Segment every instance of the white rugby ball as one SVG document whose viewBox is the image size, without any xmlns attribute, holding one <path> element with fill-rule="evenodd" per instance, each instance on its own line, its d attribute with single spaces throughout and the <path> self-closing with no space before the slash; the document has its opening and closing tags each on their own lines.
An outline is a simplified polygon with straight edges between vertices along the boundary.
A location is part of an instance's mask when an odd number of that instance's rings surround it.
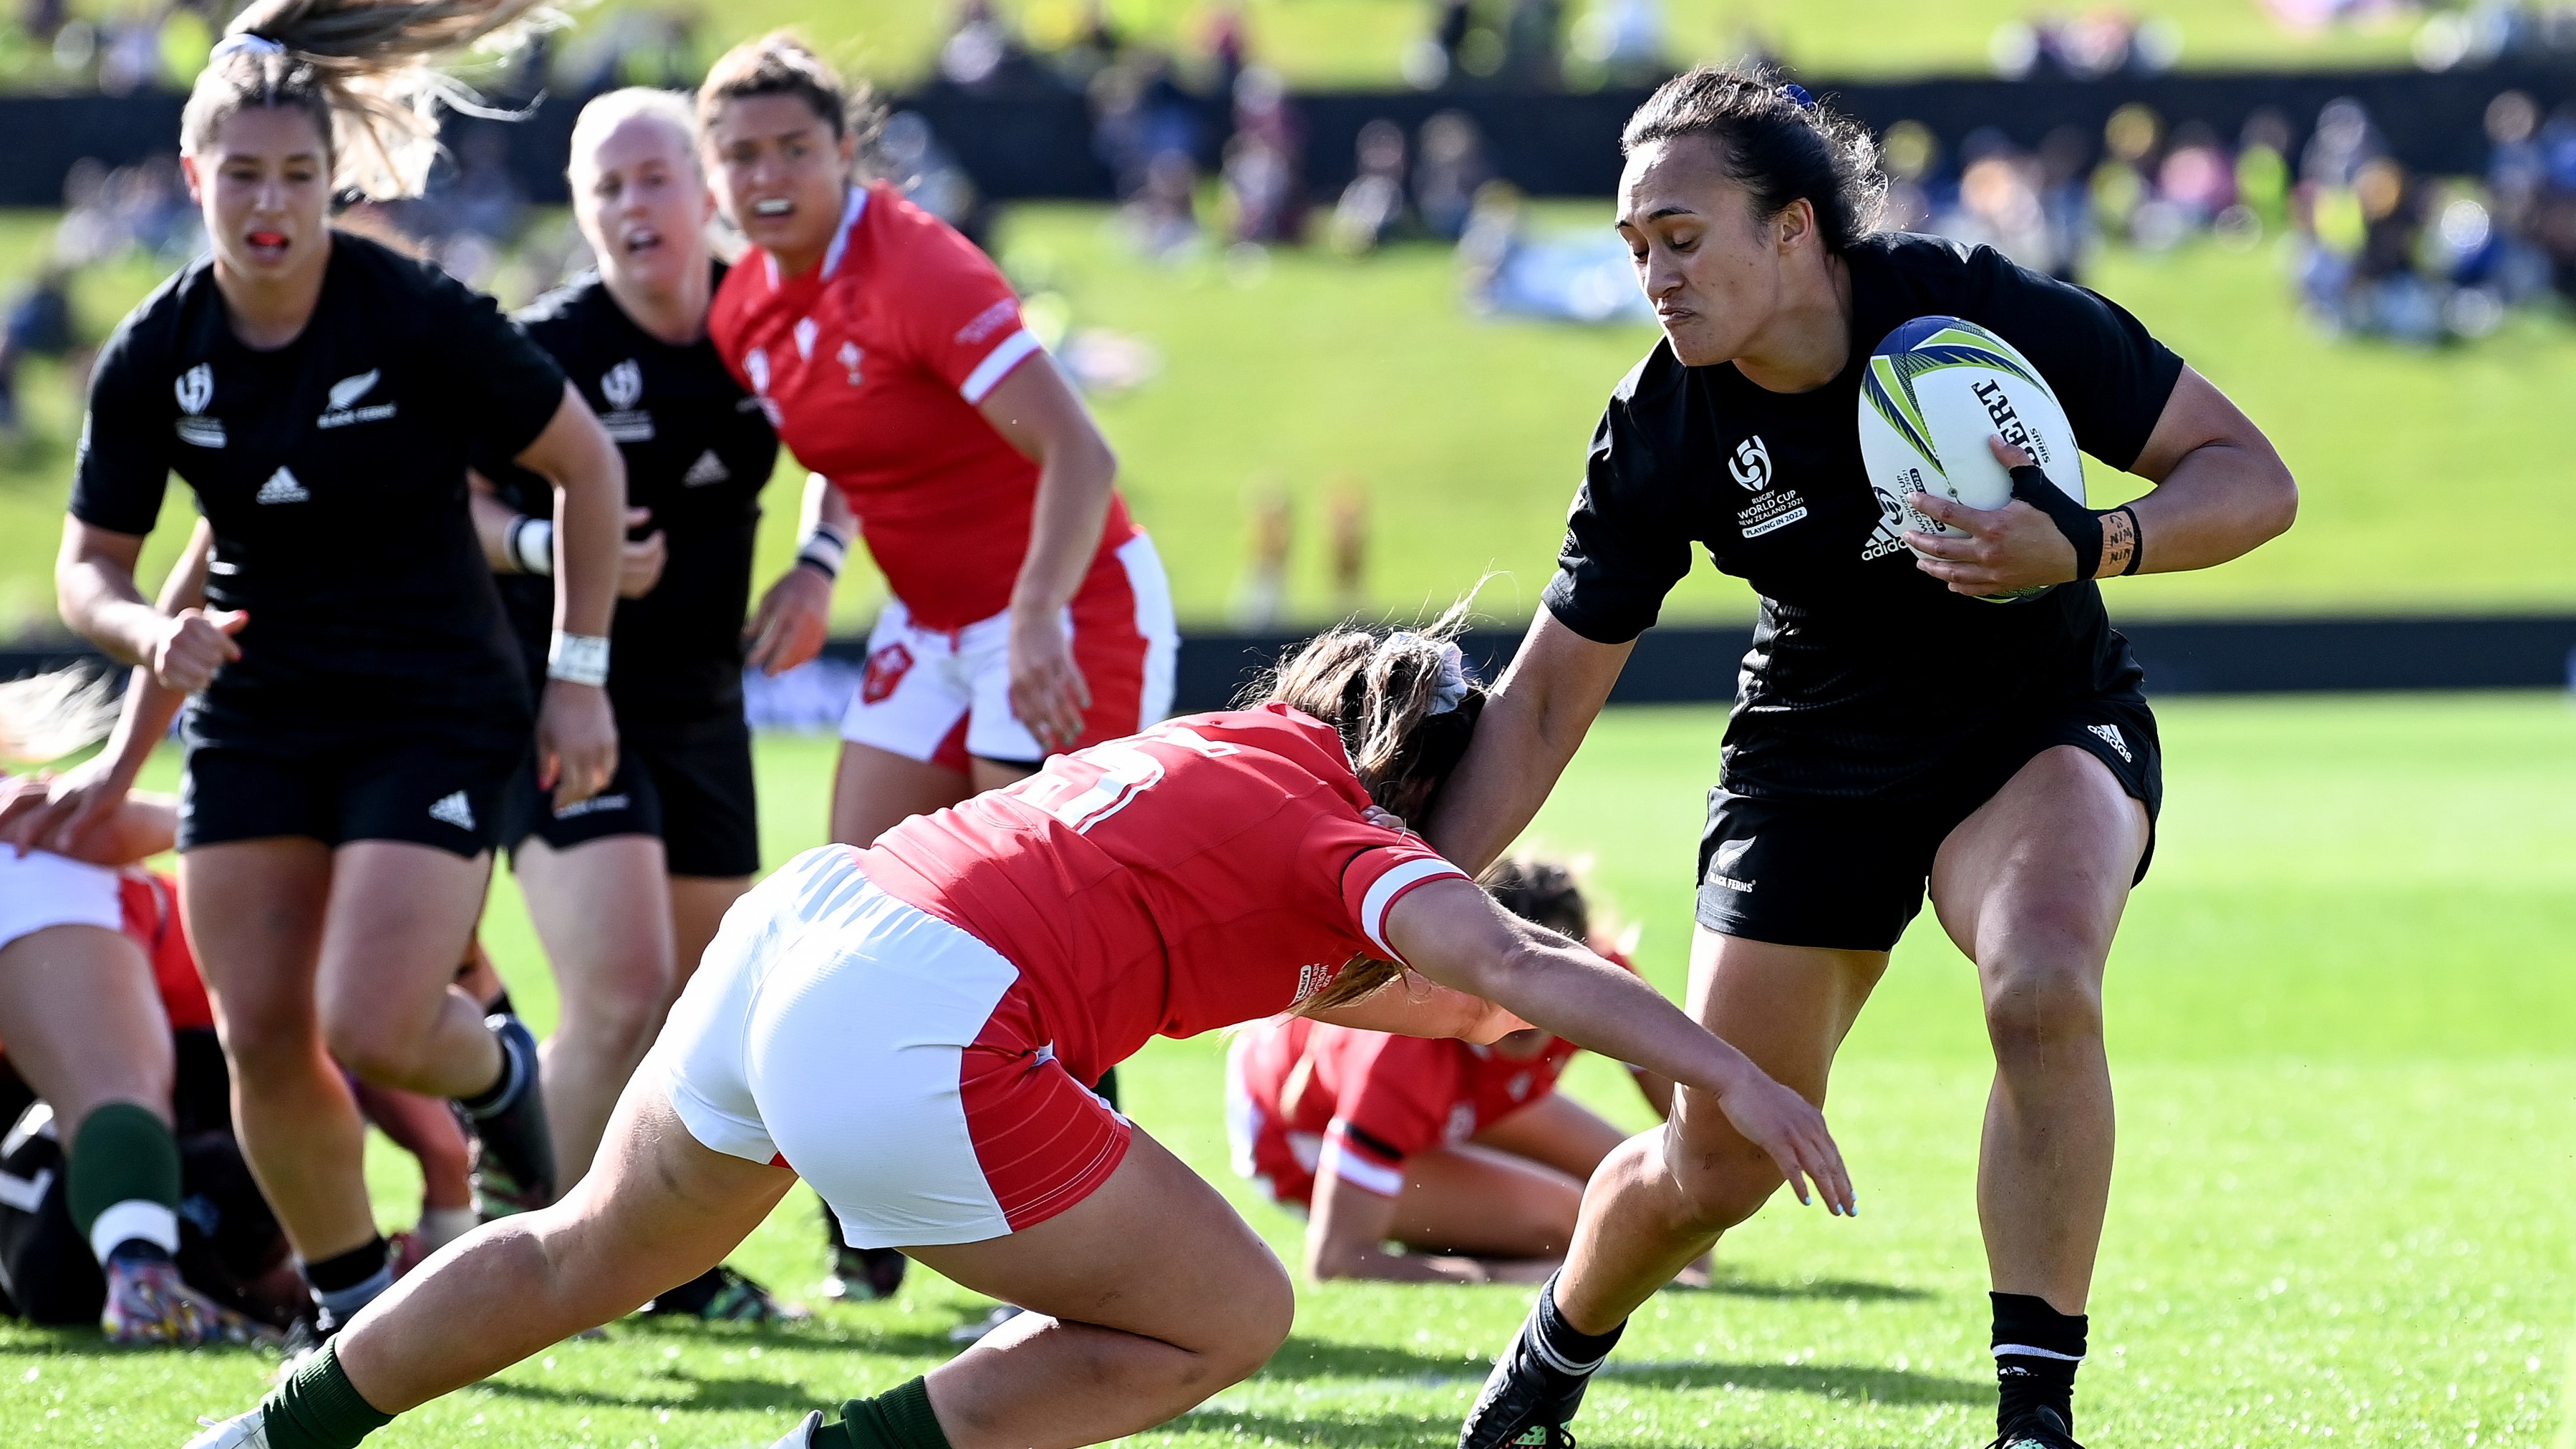
<svg viewBox="0 0 2576 1449">
<path fill-rule="evenodd" d="M 1982 326 L 1958 317 L 1935 315 L 1915 318 L 1891 331 L 1871 353 L 1858 402 L 1858 433 L 1866 472 L 1879 504 L 1883 527 L 1899 533 L 1910 529 L 1941 536 L 1962 533 L 1914 511 L 1904 500 L 1916 490 L 1981 510 L 1999 509 L 2013 497 L 2010 474 L 1994 457 L 1988 439 L 1998 436 L 2024 449 L 2057 487 L 2080 504 L 2085 498 L 2081 458 L 2063 408 L 2036 368 L 2009 343 Z M 2054 585 L 1989 597 L 1998 602 L 2039 595 Z"/>
</svg>

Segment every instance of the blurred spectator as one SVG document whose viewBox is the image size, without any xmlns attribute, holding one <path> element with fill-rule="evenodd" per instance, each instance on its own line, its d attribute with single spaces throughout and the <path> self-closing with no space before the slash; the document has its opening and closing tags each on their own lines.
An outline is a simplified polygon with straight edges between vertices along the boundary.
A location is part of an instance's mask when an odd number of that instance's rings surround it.
<svg viewBox="0 0 2576 1449">
<path fill-rule="evenodd" d="M 20 364 L 30 356 L 63 361 L 67 372 L 67 389 L 74 397 L 85 396 L 91 349 L 83 345 L 75 324 L 69 288 L 70 272 L 59 262 L 48 262 L 30 282 L 7 301 L 5 317 L 0 317 L 0 444 L 15 445 L 24 434 L 17 387 Z"/>
<path fill-rule="evenodd" d="M 1293 540 L 1293 508 L 1287 491 L 1273 478 L 1259 479 L 1250 502 L 1251 523 L 1250 556 L 1230 606 L 1230 618 L 1235 626 L 1248 632 L 1264 632 L 1278 627 L 1285 619 L 1288 563 Z"/>
<path fill-rule="evenodd" d="M 555 87 L 580 96 L 628 85 L 691 90 L 706 66 L 697 39 L 703 16 L 692 6 L 673 4 L 639 4 L 586 15 L 549 66 Z"/>
<path fill-rule="evenodd" d="M 1087 89 L 1096 76 L 1118 61 L 1124 43 L 1108 12 L 1106 0 L 1085 0 L 1079 19 L 1059 43 L 1047 48 L 1047 61 L 1066 83 L 1078 89 Z"/>
<path fill-rule="evenodd" d="M 1382 117 L 1364 124 L 1357 139 L 1358 172 L 1342 193 L 1333 213 L 1329 238 L 1332 249 L 1348 256 L 1362 255 L 1383 244 L 1401 228 L 1405 219 L 1406 140 L 1401 126 Z"/>
<path fill-rule="evenodd" d="M 1441 240 L 1455 241 L 1465 233 L 1478 190 L 1490 177 L 1480 133 L 1472 119 L 1458 111 L 1442 111 L 1425 120 L 1418 134 L 1413 182 L 1415 209 L 1426 231 Z"/>
<path fill-rule="evenodd" d="M 1275 71 L 1255 66 L 1242 71 L 1235 84 L 1234 132 L 1227 144 L 1221 173 L 1229 214 L 1228 232 L 1233 241 L 1266 244 L 1298 241 L 1302 234 L 1304 205 L 1299 167 L 1302 139 L 1286 98 L 1285 85 Z"/>
<path fill-rule="evenodd" d="M 2180 56 L 2183 35 L 2175 23 L 2161 17 L 2142 20 L 2115 8 L 2102 8 L 2077 17 L 2043 15 L 1999 25 L 1989 41 L 1989 60 L 1996 74 L 2007 79 L 2099 79 L 2119 74 L 2152 75 L 2171 69 Z"/>
<path fill-rule="evenodd" d="M 1574 25 L 1569 42 L 1571 60 L 1589 68 L 1595 81 L 1624 89 L 1650 86 L 1671 74 L 1672 66 L 1666 52 L 1665 21 L 1662 0 L 1594 0 Z"/>
<path fill-rule="evenodd" d="M 989 88 L 1011 78 L 1010 70 L 1026 62 L 1026 53 L 989 0 L 963 0 L 958 7 L 956 23 L 940 49 L 938 59 L 939 76 L 948 84 L 972 90 Z"/>
<path fill-rule="evenodd" d="M 1564 31 L 1563 0 L 1510 0 L 1503 33 L 1503 57 L 1499 78 L 1516 87 L 1535 90 L 1553 90 L 1561 87 Z"/>
<path fill-rule="evenodd" d="M 1884 226 L 1897 231 L 1922 231 L 1931 221 L 1933 206 L 1929 188 L 1940 153 L 1938 138 L 1921 122 L 1909 119 L 1897 122 L 1885 131 L 1881 140 L 1882 165 L 1890 181 L 1882 215 Z"/>
<path fill-rule="evenodd" d="M 1469 306 L 1490 315 L 1593 324 L 1652 321 L 1652 311 L 1636 282 L 1632 260 L 1624 242 L 1605 228 L 1591 227 L 1555 235 L 1534 235 L 1528 224 L 1524 199 L 1508 182 L 1487 182 L 1476 194 L 1471 219 L 1457 250 Z"/>
<path fill-rule="evenodd" d="M 1962 145 L 1963 154 L 1972 157 L 1962 169 L 1954 205 L 1933 217 L 1933 230 L 1971 244 L 1990 246 L 2029 269 L 2052 274 L 2072 273 L 2073 240 L 2056 235 L 2041 199 L 2043 176 L 2038 160 L 1992 131 L 1975 133 Z"/>
<path fill-rule="evenodd" d="M 1239 5 L 1227 2 L 1218 6 L 1208 14 L 1202 33 L 1202 47 L 1211 68 L 1208 89 L 1212 94 L 1240 96 L 1239 84 L 1250 65 L 1250 37 L 1247 21 Z"/>
<path fill-rule="evenodd" d="M 1431 31 L 1405 49 L 1401 67 L 1406 81 L 1419 90 L 1436 90 L 1450 84 L 1462 71 L 1462 55 L 1475 20 L 1469 0 L 1434 0 Z"/>
<path fill-rule="evenodd" d="M 55 234 L 55 259 L 74 270 L 141 252 L 160 266 L 175 267 L 202 248 L 202 221 L 198 209 L 189 201 L 175 155 L 163 153 L 111 170 L 86 157 L 68 170 L 65 181 L 65 215 Z"/>
<path fill-rule="evenodd" d="M 990 213 L 970 176 L 938 140 L 930 123 L 916 111 L 900 111 L 887 118 L 876 144 L 877 163 L 882 174 L 909 199 L 983 246 L 990 228 Z"/>
<path fill-rule="evenodd" d="M 1345 473 L 1334 478 L 1328 486 L 1326 500 L 1329 559 L 1328 568 L 1334 614 L 1346 618 L 1358 615 L 1367 603 L 1366 574 L 1369 539 L 1369 513 L 1366 489 L 1357 476 Z"/>
</svg>

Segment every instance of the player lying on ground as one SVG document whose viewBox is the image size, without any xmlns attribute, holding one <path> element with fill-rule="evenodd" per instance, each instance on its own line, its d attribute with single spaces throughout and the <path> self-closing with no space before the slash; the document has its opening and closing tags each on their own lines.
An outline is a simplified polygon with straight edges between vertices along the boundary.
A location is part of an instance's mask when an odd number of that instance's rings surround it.
<svg viewBox="0 0 2576 1449">
<path fill-rule="evenodd" d="M 1517 1031 L 1489 1044 L 1351 1029 L 1292 1014 L 1244 1028 L 1230 1046 L 1227 1063 L 1228 1123 L 1236 1167 L 1284 1205 L 1309 1214 L 1304 1263 L 1310 1277 L 1454 1282 L 1537 1281 L 1560 1261 L 1571 1239 L 1586 1180 L 1627 1135 L 1556 1087 L 1577 1046 L 1541 1028 Z M 1624 951 L 1594 936 L 1587 905 L 1570 869 L 1553 861 L 1513 859 L 1497 863 L 1480 882 L 1509 911 L 1627 967 Z M 1651 1073 L 1630 1069 L 1658 1116 L 1668 1111 L 1671 1083 Z"/>
<path fill-rule="evenodd" d="M 554 1190 L 532 1039 L 513 1017 L 490 1020 L 450 984 L 483 902 L 503 789 L 535 736 L 558 807 L 595 794 L 616 764 L 615 726 L 605 695 L 624 477 L 616 449 L 558 367 L 485 299 L 425 263 L 329 225 L 333 194 L 351 186 L 381 199 L 417 193 L 435 149 L 433 59 L 485 38 L 533 8 L 532 0 L 256 0 L 230 20 L 181 117 L 181 161 L 210 249 L 132 312 L 100 355 L 56 575 L 64 622 L 118 659 L 146 666 L 171 695 L 189 692 L 185 800 L 179 830 L 181 898 L 232 1062 L 242 1141 L 317 1290 L 313 1329 L 325 1331 L 391 1280 L 363 1181 L 362 1120 L 334 1058 L 370 1081 L 455 1100 L 473 1118 L 487 1178 L 507 1178 L 497 1195 L 538 1202 Z M 559 556 L 553 676 L 536 706 L 503 631 L 467 508 L 465 464 L 476 451 L 511 455 L 556 483 Z M 197 580 L 212 608 L 157 610 L 139 594 L 134 569 L 174 472 L 191 486 L 215 549 Z M 112 808 L 143 757 L 130 751 L 76 770 L 91 808 Z"/>
<path fill-rule="evenodd" d="M 53 851 L 29 849 L 27 841 L 0 836 L 0 1039 L 8 1067 L 50 1108 L 72 1222 L 97 1262 L 39 1261 L 15 1250 L 0 1270 L 16 1312 L 40 1323 L 98 1320 L 108 1341 L 119 1344 L 248 1342 L 255 1325 L 184 1282 L 179 1265 L 183 1165 L 172 1112 L 177 1073 L 168 985 L 203 999 L 192 964 L 170 982 L 152 945 L 176 910 L 153 879 L 117 869 L 169 847 L 175 829 L 176 801 L 138 795 Z M 112 707 L 69 672 L 0 685 L 0 759 L 48 760 L 96 741 Z M 20 778 L 0 783 L 0 803 L 44 798 L 43 782 Z M 0 1118 L 0 1134 L 19 1122 L 21 1101 Z M 8 1234 L 10 1250 L 36 1248 Z"/>
<path fill-rule="evenodd" d="M 2085 1350 L 2085 1309 L 2110 1190 L 2115 1125 L 2101 1009 L 2106 962 L 2127 896 L 2148 865 L 2162 783 L 2156 731 L 2134 655 L 2109 622 L 2097 578 L 2213 567 L 2289 527 L 2297 488 L 2267 439 L 2224 395 L 2110 301 L 1945 239 L 1874 232 L 1884 182 L 1868 132 L 1773 78 L 1704 69 L 1668 82 L 1627 123 L 1617 224 L 1665 336 L 1615 390 L 1598 426 L 1554 582 L 1428 833 L 1453 859 L 1478 864 L 1510 844 L 1537 811 L 1698 545 L 1763 596 L 1702 841 L 1689 1005 L 1700 1021 L 1819 1103 L 1837 1052 L 1928 891 L 1942 926 L 1978 969 L 1995 1066 L 1976 1195 L 1992 1280 L 1999 1442 L 2007 1449 L 2071 1449 L 2073 1376 Z M 1462 1449 L 1559 1440 L 1630 1312 L 1777 1190 L 1768 1158 L 1685 1090 L 1665 1131 L 1630 1139 L 1590 1182 L 1574 1247 L 1462 1430 Z M 2131 506 L 2052 515 L 2024 500 L 1977 510 L 1920 491 L 1882 507 L 1865 467 L 1856 417 L 1874 346 L 1901 324 L 1946 315 L 1990 329 L 2030 359 L 2063 406 L 2082 451 L 2157 485 Z M 1936 537 L 1909 510 L 1957 530 Z"/>
<path fill-rule="evenodd" d="M 479 1228 L 363 1314 L 262 1406 L 199 1437 L 193 1449 L 348 1449 L 395 1414 L 477 1380 L 704 1270 L 762 1222 L 800 1172 L 832 1208 L 851 1242 L 898 1247 L 962 1285 L 1028 1309 L 926 1379 L 844 1406 L 839 1425 L 813 1414 L 778 1443 L 788 1449 L 1071 1449 L 1159 1424 L 1258 1369 L 1289 1332 L 1293 1294 L 1276 1258 L 1215 1190 L 1081 1085 L 1158 1034 L 1183 1036 L 1295 1009 L 1342 1024 L 1488 1041 L 1535 1023 L 1710 1094 L 1791 1180 L 1847 1211 L 1852 1192 L 1822 1116 L 1625 971 L 1509 914 L 1413 836 L 1370 819 L 1421 809 L 1466 745 L 1481 698 L 1442 636 L 1335 631 L 1285 663 L 1258 708 L 1190 717 L 1056 760 L 1036 777 L 896 827 L 871 848 L 825 847 L 800 856 L 738 903 L 620 1107 L 595 1170 L 561 1205 Z"/>
</svg>

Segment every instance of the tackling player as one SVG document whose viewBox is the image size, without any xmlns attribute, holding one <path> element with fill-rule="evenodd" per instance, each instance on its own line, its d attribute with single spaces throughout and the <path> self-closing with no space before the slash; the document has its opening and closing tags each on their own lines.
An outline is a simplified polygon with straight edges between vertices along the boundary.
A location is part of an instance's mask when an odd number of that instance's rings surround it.
<svg viewBox="0 0 2576 1449">
<path fill-rule="evenodd" d="M 1698 543 L 1763 597 L 1702 842 L 1690 1002 L 1702 1023 L 1818 1103 L 1836 1052 L 1928 889 L 1943 928 L 1978 967 L 1996 1062 L 1977 1196 L 1992 1275 L 2001 1446 L 2069 1449 L 2087 1298 L 2111 1180 L 2113 1118 L 2100 1012 L 2104 965 L 2128 892 L 2147 866 L 2162 785 L 2156 733 L 2129 645 L 2109 625 L 2095 577 L 2209 568 L 2288 528 L 2297 502 L 2293 479 L 2257 426 L 2127 313 L 2095 294 L 2025 271 L 1991 250 L 1872 230 L 1884 183 L 1868 133 L 1769 77 L 1703 69 L 1668 82 L 1628 121 L 1617 221 L 1665 337 L 1615 390 L 1597 430 L 1554 582 L 1428 833 L 1462 864 L 1489 860 L 1522 830 L 1557 779 Z M 1493 1373 L 1460 1438 L 1465 1449 L 1562 1440 L 1586 1382 L 1637 1305 L 1780 1185 L 1766 1156 L 1687 1090 L 1664 1131 L 1631 1139 L 1592 1180 L 1572 1254 Z M 1935 538 L 1881 513 L 1864 472 L 1855 423 L 1858 387 L 1876 341 L 1923 314 L 1955 314 L 1994 330 L 2039 366 L 2087 453 L 2158 485 L 2135 505 L 2062 523 L 2024 501 L 1981 512 L 1917 493 L 1911 506 L 1964 532 Z M 2019 603 L 1980 597 L 2057 584 Z"/>
<path fill-rule="evenodd" d="M 551 677 L 534 721 L 544 776 L 563 806 L 594 795 L 615 769 L 615 728 L 604 692 L 624 490 L 618 453 L 562 372 L 490 303 L 428 265 L 327 225 L 335 188 L 393 197 L 416 189 L 434 144 L 431 59 L 493 33 L 531 9 L 526 0 L 259 0 L 238 14 L 193 88 L 181 126 L 182 163 L 212 248 L 128 316 L 99 358 L 57 574 L 64 621 L 118 659 L 145 665 L 169 692 L 193 691 L 179 844 L 183 905 L 231 1057 L 242 1142 L 314 1285 L 322 1333 L 391 1281 L 363 1182 L 361 1119 L 333 1056 L 367 1080 L 457 1100 L 479 1135 L 483 1169 L 534 1201 L 552 1192 L 533 1040 L 514 1018 L 485 1015 L 449 982 L 481 906 L 504 787 L 528 746 L 531 702 L 471 527 L 464 472 L 473 450 L 510 456 L 558 484 L 559 560 Z M 191 485 L 214 539 L 202 591 L 215 607 L 158 611 L 137 592 L 133 567 L 174 471 Z M 124 749 L 76 770 L 75 814 L 121 797 L 159 732 L 145 720 Z"/>
<path fill-rule="evenodd" d="M 1283 665 L 1263 705 L 1185 719 L 1052 761 L 1037 777 L 897 826 L 870 849 L 828 846 L 800 855 L 738 904 L 624 1100 L 596 1170 L 560 1205 L 484 1226 L 397 1287 L 255 1409 L 198 1437 L 194 1449 L 348 1449 L 397 1413 L 485 1376 L 718 1260 L 765 1218 L 800 1173 L 834 1209 L 852 1242 L 898 1246 L 958 1283 L 1028 1309 L 927 1378 L 844 1406 L 838 1425 L 810 1413 L 779 1449 L 1056 1449 L 1108 1440 L 1164 1421 L 1256 1370 L 1287 1335 L 1293 1298 L 1277 1259 L 1213 1189 L 1082 1085 L 1157 1035 L 1184 1036 L 1293 1009 L 1347 1024 L 1489 1041 L 1532 1020 L 1705 1091 L 1840 1212 L 1850 1193 L 1821 1113 L 1695 1025 L 1638 978 L 1506 912 L 1418 839 L 1378 821 L 1423 805 L 1466 743 L 1481 697 L 1442 636 L 1329 633 Z"/>
<path fill-rule="evenodd" d="M 855 110 L 837 75 L 783 32 L 739 45 L 715 63 L 699 93 L 699 126 L 720 205 L 755 246 L 719 289 L 710 326 L 726 363 L 761 400 L 791 450 L 844 497 L 892 594 L 871 636 L 864 679 L 845 720 L 831 816 L 834 841 L 865 845 L 898 821 L 1028 774 L 1050 753 L 1135 732 L 1168 709 L 1177 636 L 1161 562 L 1114 492 L 1115 459 L 1074 390 L 1024 326 L 1011 288 L 981 251 L 886 183 L 851 180 L 872 115 Z M 826 534 L 809 539 L 797 569 L 763 601 L 753 661 L 774 671 L 809 658 L 822 637 L 841 541 Z"/>
<path fill-rule="evenodd" d="M 1571 1239 L 1585 1181 L 1626 1134 L 1556 1088 L 1577 1047 L 1543 1030 L 1516 1031 L 1488 1045 L 1358 1030 L 1291 1015 L 1245 1028 L 1228 1053 L 1228 1122 L 1237 1171 L 1259 1182 L 1280 1203 L 1310 1214 L 1304 1262 L 1310 1277 L 1456 1282 L 1537 1281 L 1561 1259 Z M 1592 936 L 1588 908 L 1570 870 L 1554 862 L 1511 859 L 1489 869 L 1482 883 L 1507 910 L 1627 967 L 1623 953 Z M 1637 1070 L 1637 1084 L 1659 1116 L 1669 1109 L 1670 1082 Z M 1400 1256 L 1384 1251 L 1391 1239 L 1411 1250 Z"/>
<path fill-rule="evenodd" d="M 545 797 L 532 760 L 518 770 L 501 836 L 560 987 L 563 1018 L 543 1048 L 545 1093 L 559 1173 L 566 1185 L 588 1168 L 613 1105 L 724 914 L 760 867 L 750 734 L 743 715 L 741 672 L 760 494 L 776 464 L 776 436 L 760 406 L 732 378 L 706 335 L 709 302 L 726 269 L 711 256 L 705 228 L 714 214 L 682 95 L 633 87 L 591 100 L 573 126 L 569 172 L 575 217 L 598 267 L 518 315 L 528 334 L 560 364 L 617 442 L 625 463 L 631 531 L 611 638 L 615 662 L 608 684 L 620 744 L 618 770 L 597 795 L 557 807 Z M 475 508 L 477 527 L 534 681 L 539 685 L 554 605 L 551 482 L 500 457 L 480 461 Z M 708 1281 L 656 1304 L 693 1303 L 723 1318 L 768 1318 L 780 1311 L 761 1289 L 726 1270 L 711 1270 Z"/>
</svg>

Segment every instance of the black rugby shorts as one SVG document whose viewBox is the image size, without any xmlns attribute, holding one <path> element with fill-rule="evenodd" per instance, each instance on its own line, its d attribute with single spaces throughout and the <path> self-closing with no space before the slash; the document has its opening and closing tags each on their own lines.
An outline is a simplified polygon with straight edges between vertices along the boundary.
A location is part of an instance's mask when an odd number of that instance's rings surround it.
<svg viewBox="0 0 2576 1449">
<path fill-rule="evenodd" d="M 391 840 L 432 846 L 471 860 L 496 845 L 507 781 L 529 749 L 519 738 L 450 735 L 376 734 L 331 741 L 303 740 L 251 748 L 227 744 L 195 744 L 187 754 L 176 841 L 181 852 L 200 846 L 272 837 L 306 837 L 334 846 L 360 840 Z"/>
<path fill-rule="evenodd" d="M 664 840 L 668 872 L 674 876 L 732 878 L 756 875 L 760 864 L 756 802 L 749 728 L 738 716 L 678 724 L 621 722 L 619 765 L 606 789 L 558 814 L 538 787 L 533 756 L 510 783 L 501 842 L 515 853 L 531 836 L 558 850 L 614 835 L 650 835 Z"/>
<path fill-rule="evenodd" d="M 2102 761 L 2150 817 L 2150 838 L 2134 878 L 2143 881 L 2152 858 L 2162 792 L 2160 745 L 2153 715 L 2141 699 L 2094 699 L 2072 704 L 2021 735 L 1981 750 L 1940 773 L 1949 785 L 1928 799 L 1753 798 L 1713 787 L 1700 850 L 1696 921 L 1707 929 L 1737 938 L 1800 947 L 1877 951 L 1891 950 L 1923 905 L 1934 857 L 1945 839 L 2036 755 L 2058 745 L 2076 745 Z"/>
</svg>

